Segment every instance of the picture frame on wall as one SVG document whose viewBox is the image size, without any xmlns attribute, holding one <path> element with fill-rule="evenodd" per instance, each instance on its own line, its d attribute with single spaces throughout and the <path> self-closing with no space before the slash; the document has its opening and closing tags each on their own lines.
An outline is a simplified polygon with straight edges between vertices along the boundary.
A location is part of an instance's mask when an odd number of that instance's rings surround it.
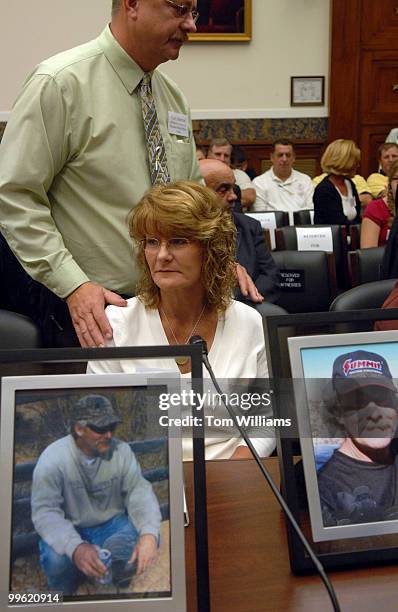
<svg viewBox="0 0 398 612">
<path fill-rule="evenodd" d="M 323 106 L 325 99 L 325 76 L 291 76 L 291 100 L 290 102 L 291 106 Z"/>
<path fill-rule="evenodd" d="M 181 432 L 173 423 L 178 411 L 172 407 L 168 414 L 171 427 L 160 421 L 159 402 L 160 395 L 178 390 L 178 377 L 173 373 L 156 374 L 81 375 L 6 377 L 2 379 L 1 428 L 0 446 L 2 467 L 0 478 L 2 491 L 0 506 L 1 534 L 0 587 L 1 609 L 10 609 L 14 605 L 41 610 L 58 609 L 62 601 L 78 610 L 83 607 L 87 612 L 135 610 L 139 612 L 169 612 L 186 610 Z M 106 574 L 96 577 L 76 566 L 76 548 L 72 549 L 73 538 L 96 548 L 107 569 Z M 141 528 L 154 536 L 155 550 L 147 567 L 140 572 L 136 563 L 129 564 Z M 55 588 L 51 569 L 57 563 L 64 568 L 62 587 Z M 75 490 L 79 490 L 79 499 L 87 499 L 87 509 L 79 515 L 73 500 Z M 109 509 L 124 503 L 123 509 L 113 514 Z"/>
<path fill-rule="evenodd" d="M 251 40 L 252 36 L 252 0 L 198 0 L 197 4 L 197 8 L 199 12 L 199 18 L 196 24 L 197 32 L 189 35 L 189 41 L 220 42 L 246 42 Z"/>
</svg>

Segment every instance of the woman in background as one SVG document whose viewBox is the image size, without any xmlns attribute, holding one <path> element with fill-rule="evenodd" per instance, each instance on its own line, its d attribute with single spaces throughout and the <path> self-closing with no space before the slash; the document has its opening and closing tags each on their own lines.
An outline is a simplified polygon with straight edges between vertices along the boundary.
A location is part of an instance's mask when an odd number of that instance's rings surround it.
<svg viewBox="0 0 398 612">
<path fill-rule="evenodd" d="M 231 298 L 235 282 L 235 241 L 236 231 L 231 215 L 214 191 L 195 183 L 179 182 L 157 186 L 147 193 L 133 210 L 129 220 L 130 234 L 137 247 L 137 257 L 140 274 L 136 297 L 129 300 L 127 308 L 108 306 L 107 315 L 113 330 L 113 338 L 107 346 L 179 345 L 188 343 L 191 336 L 198 335 L 205 339 L 209 352 L 208 357 L 217 379 L 264 378 L 268 376 L 262 319 L 256 310 Z M 178 358 L 174 361 L 169 359 L 90 362 L 87 371 L 97 373 L 126 372 L 143 371 L 149 367 L 164 370 L 173 369 L 188 378 L 191 368 L 189 358 Z M 233 427 L 224 426 L 217 429 L 212 426 L 212 435 L 205 438 L 207 459 L 249 457 L 249 451 Z M 270 455 L 275 445 L 272 427 L 265 427 L 252 436 L 252 442 L 261 456 Z M 183 439 L 184 460 L 192 460 L 192 438 Z M 211 415 L 228 417 L 222 406 L 211 406 Z M 191 406 L 185 408 L 186 415 L 191 413 Z"/>
<path fill-rule="evenodd" d="M 389 230 L 396 213 L 395 206 L 398 178 L 398 159 L 391 166 L 388 175 L 388 183 L 386 196 L 372 201 L 366 208 L 363 217 L 361 228 L 360 248 L 366 248 L 382 246 L 386 245 Z"/>
<path fill-rule="evenodd" d="M 338 139 L 328 145 L 321 159 L 321 168 L 327 175 L 315 188 L 313 199 L 314 205 L 314 224 L 328 224 L 348 225 L 360 222 L 361 205 L 356 188 L 352 180 L 360 161 L 360 152 L 353 140 Z"/>
</svg>

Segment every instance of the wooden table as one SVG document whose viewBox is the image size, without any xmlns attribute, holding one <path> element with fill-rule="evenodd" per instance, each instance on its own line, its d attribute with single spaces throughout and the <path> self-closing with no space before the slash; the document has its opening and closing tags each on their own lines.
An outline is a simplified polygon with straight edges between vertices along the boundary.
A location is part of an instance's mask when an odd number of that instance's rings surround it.
<svg viewBox="0 0 398 612">
<path fill-rule="evenodd" d="M 317 575 L 295 577 L 290 571 L 284 519 L 277 503 L 253 460 L 207 462 L 207 481 L 211 596 L 212 612 L 328 612 L 332 607 L 323 584 Z M 343 612 L 398 612 L 398 565 L 387 566 L 337 572 L 329 572 Z M 188 612 L 196 612 L 196 594 L 194 548 L 192 464 L 184 464 L 188 508 L 191 520 L 190 527 L 185 528 Z M 276 481 L 278 481 L 278 464 L 276 458 L 270 458 L 264 461 Z"/>
</svg>

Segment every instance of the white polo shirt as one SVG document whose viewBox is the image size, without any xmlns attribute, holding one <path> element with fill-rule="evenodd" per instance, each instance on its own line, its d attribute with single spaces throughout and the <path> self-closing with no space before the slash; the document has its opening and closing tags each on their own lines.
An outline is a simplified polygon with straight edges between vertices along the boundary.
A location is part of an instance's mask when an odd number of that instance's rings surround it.
<svg viewBox="0 0 398 612">
<path fill-rule="evenodd" d="M 293 169 L 291 175 L 287 180 L 283 181 L 276 176 L 272 168 L 253 180 L 253 185 L 256 190 L 256 200 L 252 208 L 252 212 L 269 211 L 280 211 L 293 212 L 302 209 L 313 209 L 313 195 L 314 189 L 310 176 Z"/>
<path fill-rule="evenodd" d="M 242 190 L 247 189 L 254 188 L 254 186 L 250 178 L 247 174 L 247 173 L 243 171 L 240 169 L 233 169 L 233 171 L 235 178 L 236 183 L 240 188 Z"/>
</svg>

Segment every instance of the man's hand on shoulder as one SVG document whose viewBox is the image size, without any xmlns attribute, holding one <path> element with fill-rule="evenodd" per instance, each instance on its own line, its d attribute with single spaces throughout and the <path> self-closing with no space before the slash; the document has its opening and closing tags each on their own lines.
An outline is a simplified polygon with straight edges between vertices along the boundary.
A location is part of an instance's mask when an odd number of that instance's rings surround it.
<svg viewBox="0 0 398 612">
<path fill-rule="evenodd" d="M 87 576 L 100 578 L 102 576 L 106 573 L 106 568 L 99 558 L 97 550 L 95 546 L 87 543 L 82 543 L 77 546 L 73 554 L 72 559 L 77 568 Z"/>
<path fill-rule="evenodd" d="M 157 541 L 154 535 L 150 534 L 143 534 L 139 539 L 131 557 L 128 563 L 130 564 L 137 560 L 137 575 L 142 573 L 149 567 L 154 564 L 157 559 L 158 554 Z"/>
<path fill-rule="evenodd" d="M 239 288 L 243 296 L 248 298 L 252 301 L 256 303 L 262 303 L 265 299 L 257 289 L 253 281 L 247 272 L 245 268 L 240 264 L 236 262 L 236 276 Z"/>
<path fill-rule="evenodd" d="M 88 282 L 81 285 L 66 298 L 66 300 L 74 327 L 79 340 L 82 347 L 96 347 L 105 345 L 105 341 L 112 338 L 112 329 L 105 314 L 105 309 L 106 305 L 110 304 L 118 306 L 126 306 L 127 302 L 122 297 L 115 293 L 91 282 Z"/>
</svg>

